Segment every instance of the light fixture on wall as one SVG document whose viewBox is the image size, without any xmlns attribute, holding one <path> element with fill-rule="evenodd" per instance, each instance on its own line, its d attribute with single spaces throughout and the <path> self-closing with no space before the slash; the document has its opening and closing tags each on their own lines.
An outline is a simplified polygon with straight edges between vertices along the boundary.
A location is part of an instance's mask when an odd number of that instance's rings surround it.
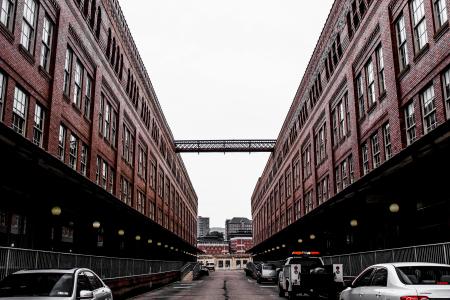
<svg viewBox="0 0 450 300">
<path fill-rule="evenodd" d="M 101 223 L 99 221 L 95 221 L 92 223 L 92 227 L 95 229 L 99 229 L 101 227 Z"/>
<path fill-rule="evenodd" d="M 140 241 L 141 240 L 141 236 L 140 235 L 136 235 L 135 238 L 136 241 Z"/>
<path fill-rule="evenodd" d="M 390 212 L 393 213 L 398 213 L 400 208 L 398 204 L 396 203 L 392 203 L 389 207 Z"/>
<path fill-rule="evenodd" d="M 312 240 L 316 239 L 316 237 L 313 233 L 312 235 L 311 233 L 310 238 Z"/>
<path fill-rule="evenodd" d="M 357 227 L 358 225 L 358 220 L 354 219 L 350 221 L 351 228 L 352 227 Z"/>
<path fill-rule="evenodd" d="M 57 216 L 61 215 L 62 210 L 61 209 L 59 206 L 55 206 L 51 209 L 51 213 L 53 216 Z"/>
<path fill-rule="evenodd" d="M 119 229 L 121 230 L 118 230 L 118 235 L 120 236 L 124 236 L 125 232 L 123 229 Z"/>
<path fill-rule="evenodd" d="M 298 243 L 303 243 L 303 240 L 302 239 L 298 239 Z"/>
</svg>

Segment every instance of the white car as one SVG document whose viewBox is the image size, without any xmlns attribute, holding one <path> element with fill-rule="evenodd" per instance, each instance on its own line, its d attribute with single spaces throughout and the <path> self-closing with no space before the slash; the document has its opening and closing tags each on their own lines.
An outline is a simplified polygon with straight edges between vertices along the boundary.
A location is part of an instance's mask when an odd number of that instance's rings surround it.
<svg viewBox="0 0 450 300">
<path fill-rule="evenodd" d="M 355 279 L 350 287 L 341 292 L 340 296 L 340 300 L 418 300 L 450 299 L 450 265 L 426 263 L 387 263 L 374 265 L 366 269 Z"/>
<path fill-rule="evenodd" d="M 0 283 L 0 299 L 11 299 L 15 300 L 30 299 L 48 300 L 52 299 L 71 300 L 85 299 L 94 300 L 113 300 L 112 292 L 94 272 L 88 269 L 77 268 L 65 270 L 58 269 L 38 270 L 25 270 L 16 272 L 3 279 Z"/>
</svg>

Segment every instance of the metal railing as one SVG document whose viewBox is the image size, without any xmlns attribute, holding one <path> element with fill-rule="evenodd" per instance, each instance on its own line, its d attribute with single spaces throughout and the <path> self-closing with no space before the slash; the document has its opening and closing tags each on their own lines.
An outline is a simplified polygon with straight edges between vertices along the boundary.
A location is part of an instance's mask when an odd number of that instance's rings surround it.
<svg viewBox="0 0 450 300">
<path fill-rule="evenodd" d="M 111 257 L 55 252 L 36 250 L 13 248 L 0 247 L 0 280 L 10 274 L 23 269 L 67 269 L 79 267 L 92 269 L 95 272 L 103 279 L 107 279 L 143 275 L 173 271 L 180 271 L 184 263 L 179 261 L 162 261 Z"/>
<path fill-rule="evenodd" d="M 380 250 L 365 252 L 323 257 L 325 264 L 331 264 L 336 263 L 343 264 L 344 271 L 344 275 L 349 276 L 355 276 L 368 267 L 374 264 L 396 262 L 423 262 L 447 264 L 450 264 L 450 243 L 441 243 L 439 244 L 435 244 L 415 246 Z"/>
</svg>

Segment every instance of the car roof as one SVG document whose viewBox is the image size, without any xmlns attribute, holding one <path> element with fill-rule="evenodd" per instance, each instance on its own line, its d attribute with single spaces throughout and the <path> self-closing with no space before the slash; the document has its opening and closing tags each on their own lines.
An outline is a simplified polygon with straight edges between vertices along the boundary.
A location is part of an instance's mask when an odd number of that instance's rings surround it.
<svg viewBox="0 0 450 300">
<path fill-rule="evenodd" d="M 450 267 L 450 265 L 433 263 L 417 262 L 392 262 L 394 263 L 390 263 L 378 264 L 371 267 L 384 267 L 388 266 L 401 267 L 412 267 L 429 266 L 446 267 Z"/>
<path fill-rule="evenodd" d="M 47 273 L 55 273 L 68 274 L 72 274 L 79 270 L 83 268 L 73 268 L 71 269 L 45 269 L 27 270 L 21 270 L 14 273 L 12 274 L 28 274 Z"/>
</svg>

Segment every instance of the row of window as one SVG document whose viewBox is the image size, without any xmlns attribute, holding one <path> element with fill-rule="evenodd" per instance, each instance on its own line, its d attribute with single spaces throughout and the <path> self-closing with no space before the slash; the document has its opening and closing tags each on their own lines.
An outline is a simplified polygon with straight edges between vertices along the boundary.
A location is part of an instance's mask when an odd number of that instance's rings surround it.
<svg viewBox="0 0 450 300">
<path fill-rule="evenodd" d="M 428 43 L 428 38 L 425 7 L 424 0 L 412 0 L 409 4 L 409 9 L 412 21 L 414 53 L 417 55 L 421 53 L 426 47 Z M 395 24 L 398 56 L 398 65 L 401 72 L 407 69 L 409 62 L 407 40 L 407 33 L 404 14 L 397 17 Z M 433 14 L 434 18 L 435 32 L 439 32 L 448 22 L 447 9 L 447 5 L 445 0 L 433 0 Z"/>
</svg>

